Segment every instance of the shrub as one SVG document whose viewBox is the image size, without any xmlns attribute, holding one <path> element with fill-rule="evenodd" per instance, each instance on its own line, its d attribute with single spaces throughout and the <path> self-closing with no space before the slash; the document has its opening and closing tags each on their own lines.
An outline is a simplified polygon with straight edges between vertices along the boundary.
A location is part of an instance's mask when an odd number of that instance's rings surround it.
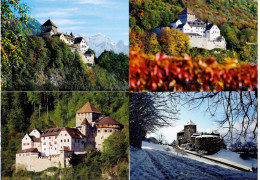
<svg viewBox="0 0 260 180">
<path fill-rule="evenodd" d="M 157 54 L 155 58 L 144 54 L 132 51 L 129 58 L 129 90 L 132 91 L 212 91 L 235 90 L 257 90 L 257 73 L 258 69 L 257 65 L 240 65 L 235 59 L 225 58 L 225 63 L 218 63 L 214 58 L 210 57 L 205 59 L 200 57 L 197 57 L 193 59 L 186 55 L 183 57 L 174 58 L 161 54 Z"/>
</svg>

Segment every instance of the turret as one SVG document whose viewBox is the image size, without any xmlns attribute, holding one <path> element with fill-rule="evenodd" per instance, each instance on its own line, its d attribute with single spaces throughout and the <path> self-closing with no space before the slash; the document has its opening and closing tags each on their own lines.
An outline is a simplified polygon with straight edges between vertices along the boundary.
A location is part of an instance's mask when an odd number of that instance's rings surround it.
<svg viewBox="0 0 260 180">
<path fill-rule="evenodd" d="M 88 102 L 76 112 L 76 126 L 81 126 L 82 123 L 85 118 L 86 118 L 87 121 L 90 125 L 101 116 L 101 112 L 96 108 L 89 102 Z"/>
</svg>

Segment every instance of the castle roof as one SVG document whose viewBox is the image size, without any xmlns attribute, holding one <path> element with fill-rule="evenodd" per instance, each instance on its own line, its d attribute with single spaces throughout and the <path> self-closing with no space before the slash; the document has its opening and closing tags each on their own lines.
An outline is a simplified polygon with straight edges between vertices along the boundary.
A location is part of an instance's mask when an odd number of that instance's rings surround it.
<svg viewBox="0 0 260 180">
<path fill-rule="evenodd" d="M 76 128 L 74 128 L 64 127 L 63 130 L 66 130 L 72 138 L 81 138 L 85 136 L 86 135 L 84 135 Z"/>
<path fill-rule="evenodd" d="M 81 125 L 90 125 L 87 119 L 86 118 L 82 121 Z"/>
<path fill-rule="evenodd" d="M 57 28 L 57 26 L 49 19 L 43 24 L 41 25 L 44 26 L 53 26 Z"/>
<path fill-rule="evenodd" d="M 101 112 L 97 109 L 89 102 L 87 102 L 84 106 L 79 109 L 76 113 L 89 113 L 89 112 L 93 113 L 97 113 L 101 114 Z"/>
<path fill-rule="evenodd" d="M 41 138 L 37 138 L 34 136 L 29 136 L 32 140 L 34 142 L 41 142 Z"/>
<path fill-rule="evenodd" d="M 37 129 L 39 128 L 35 128 L 31 131 L 36 130 L 41 134 L 42 134 L 41 130 Z"/>
<path fill-rule="evenodd" d="M 110 117 L 103 117 L 103 118 L 99 120 L 96 124 L 100 125 L 101 124 L 117 125 L 122 125 L 117 121 L 115 120 Z"/>
<path fill-rule="evenodd" d="M 190 120 L 185 124 L 188 125 L 197 125 L 195 123 Z"/>
<path fill-rule="evenodd" d="M 184 28 L 182 27 L 186 24 L 183 23 L 183 24 L 178 25 L 177 29 L 180 28 Z"/>
<path fill-rule="evenodd" d="M 79 44 L 83 39 L 83 37 L 76 37 L 74 43 L 75 44 Z"/>
<path fill-rule="evenodd" d="M 18 152 L 17 153 L 17 154 L 22 153 L 27 153 L 31 152 L 38 153 L 39 152 L 37 148 L 30 148 L 28 149 L 24 149 Z"/>
<path fill-rule="evenodd" d="M 179 15 L 190 14 L 196 15 L 194 14 L 196 13 L 193 13 L 190 9 L 186 7 L 183 11 L 179 13 Z"/>
<path fill-rule="evenodd" d="M 56 128 L 46 129 L 43 133 L 42 137 L 53 136 L 58 136 L 60 132 L 64 130 L 68 132 L 69 135 L 73 138 L 82 138 L 84 136 L 78 129 L 74 128 L 64 127 L 60 127 L 62 128 Z"/>
<path fill-rule="evenodd" d="M 206 26 L 206 30 L 210 30 L 214 25 L 215 24 L 210 24 Z"/>
<path fill-rule="evenodd" d="M 47 129 L 43 132 L 42 137 L 51 136 L 56 136 L 60 133 L 63 128 L 63 127 L 59 128 L 53 128 Z"/>
<path fill-rule="evenodd" d="M 75 37 L 73 33 L 71 31 L 70 35 L 74 37 Z"/>
</svg>

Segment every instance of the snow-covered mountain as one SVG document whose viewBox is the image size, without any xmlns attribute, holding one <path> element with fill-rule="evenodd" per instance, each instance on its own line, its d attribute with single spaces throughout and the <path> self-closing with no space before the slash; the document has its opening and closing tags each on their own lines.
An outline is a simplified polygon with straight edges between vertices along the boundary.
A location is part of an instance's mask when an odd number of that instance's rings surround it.
<svg viewBox="0 0 260 180">
<path fill-rule="evenodd" d="M 110 39 L 103 34 L 101 33 L 99 33 L 95 35 L 90 37 L 85 37 L 86 40 L 89 46 L 89 48 L 93 49 L 95 52 L 97 57 L 105 50 L 112 50 L 116 53 L 120 53 L 122 52 L 126 54 L 128 54 L 129 50 L 129 48 L 127 45 L 126 46 L 122 40 L 121 40 L 117 43 L 112 42 Z"/>
</svg>

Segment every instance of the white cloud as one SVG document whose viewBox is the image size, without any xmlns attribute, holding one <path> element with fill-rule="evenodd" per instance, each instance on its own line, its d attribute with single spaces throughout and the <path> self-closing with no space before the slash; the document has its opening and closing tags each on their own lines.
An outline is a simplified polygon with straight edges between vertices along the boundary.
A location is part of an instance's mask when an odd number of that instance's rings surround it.
<svg viewBox="0 0 260 180">
<path fill-rule="evenodd" d="M 101 0 L 79 0 L 75 3 L 80 4 L 85 4 L 100 5 L 105 5 L 111 3 L 109 1 Z"/>
<path fill-rule="evenodd" d="M 74 14 L 70 14 L 76 11 L 78 11 L 78 8 L 65 8 L 61 9 L 57 8 L 55 10 L 51 9 L 48 9 L 48 11 L 43 11 L 40 13 L 36 13 L 34 16 L 34 18 L 44 18 L 48 17 L 52 18 L 55 17 L 67 17 L 72 15 Z"/>
</svg>

